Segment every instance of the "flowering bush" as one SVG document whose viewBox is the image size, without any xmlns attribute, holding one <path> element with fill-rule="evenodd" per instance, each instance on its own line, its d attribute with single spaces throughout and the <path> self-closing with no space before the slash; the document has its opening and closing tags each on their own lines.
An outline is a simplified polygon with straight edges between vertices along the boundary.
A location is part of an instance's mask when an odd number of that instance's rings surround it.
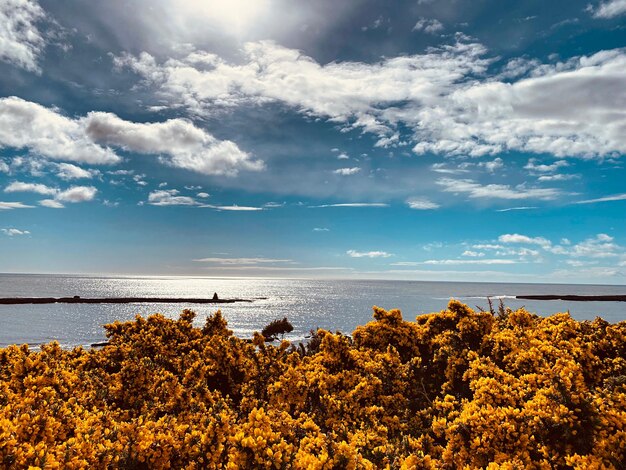
<svg viewBox="0 0 626 470">
<path fill-rule="evenodd" d="M 102 350 L 63 350 L 54 342 L 34 352 L 25 345 L 0 349 L 0 468 L 11 468 L 231 468 L 358 469 L 362 468 L 621 469 L 626 461 L 626 322 L 611 324 L 604 321 L 578 322 L 565 313 L 544 318 L 519 310 L 500 315 L 475 311 L 453 300 L 443 312 L 419 316 L 414 323 L 403 320 L 400 311 L 374 308 L 374 321 L 356 329 L 351 337 L 318 329 L 314 351 L 291 347 L 286 340 L 273 347 L 260 334 L 248 341 L 234 336 L 219 312 L 208 318 L 203 329 L 192 327 L 194 313 L 186 310 L 177 321 L 158 315 L 105 326 L 109 342 Z"/>
</svg>

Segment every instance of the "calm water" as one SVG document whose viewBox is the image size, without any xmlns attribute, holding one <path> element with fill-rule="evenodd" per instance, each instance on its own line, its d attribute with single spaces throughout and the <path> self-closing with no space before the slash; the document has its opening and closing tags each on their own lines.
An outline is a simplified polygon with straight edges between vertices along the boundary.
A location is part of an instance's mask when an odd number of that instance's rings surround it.
<svg viewBox="0 0 626 470">
<path fill-rule="evenodd" d="M 386 308 L 401 308 L 405 319 L 413 319 L 416 315 L 444 309 L 452 296 L 472 306 L 487 307 L 486 297 L 504 296 L 505 304 L 513 308 L 524 306 L 530 311 L 543 315 L 570 310 L 570 315 L 579 320 L 592 319 L 599 316 L 611 322 L 626 320 L 626 302 L 519 301 L 511 297 L 520 294 L 570 294 L 593 295 L 626 293 L 626 286 L 417 282 L 411 281 L 227 279 L 180 277 L 104 277 L 0 274 L 0 297 L 55 297 L 79 295 L 83 297 L 211 297 L 215 291 L 223 298 L 236 297 L 245 298 L 268 297 L 251 303 L 220 305 L 230 327 L 240 337 L 248 337 L 275 318 L 288 317 L 295 329 L 288 339 L 295 340 L 303 338 L 310 329 L 319 327 L 348 333 L 371 319 L 371 306 L 376 305 Z M 37 344 L 57 340 L 64 346 L 88 345 L 105 339 L 102 325 L 115 320 L 131 320 L 136 314 L 146 315 L 157 312 L 176 319 L 182 309 L 187 307 L 197 311 L 196 323 L 201 325 L 208 314 L 217 310 L 215 305 L 179 304 L 51 304 L 47 305 L 0 305 L 0 346 L 17 343 Z"/>
</svg>

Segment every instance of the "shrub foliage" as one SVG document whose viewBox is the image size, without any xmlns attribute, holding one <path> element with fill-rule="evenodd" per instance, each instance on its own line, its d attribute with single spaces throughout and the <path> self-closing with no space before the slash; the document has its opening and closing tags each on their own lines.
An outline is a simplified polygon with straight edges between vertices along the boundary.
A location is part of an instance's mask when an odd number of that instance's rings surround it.
<svg viewBox="0 0 626 470">
<path fill-rule="evenodd" d="M 110 344 L 99 350 L 63 350 L 54 342 L 36 352 L 23 345 L 0 349 L 0 468 L 11 468 L 225 468 L 355 469 L 360 468 L 443 469 L 481 468 L 494 469 L 621 469 L 626 457 L 626 322 L 611 324 L 604 321 L 578 322 L 565 313 L 542 318 L 520 309 L 495 316 L 488 312 L 476 312 L 453 300 L 444 311 L 420 316 L 413 322 L 404 321 L 399 311 L 374 308 L 374 321 L 356 329 L 351 337 L 318 329 L 315 349 L 291 348 L 286 340 L 273 347 L 258 333 L 248 342 L 233 336 L 219 312 L 208 318 L 204 328 L 193 328 L 194 312 L 184 311 L 177 321 L 158 315 L 105 325 Z"/>
<path fill-rule="evenodd" d="M 278 319 L 271 322 L 266 326 L 265 326 L 261 332 L 266 341 L 274 341 L 279 335 L 283 338 L 284 334 L 292 332 L 294 328 L 293 327 L 286 317 L 282 319 Z"/>
</svg>

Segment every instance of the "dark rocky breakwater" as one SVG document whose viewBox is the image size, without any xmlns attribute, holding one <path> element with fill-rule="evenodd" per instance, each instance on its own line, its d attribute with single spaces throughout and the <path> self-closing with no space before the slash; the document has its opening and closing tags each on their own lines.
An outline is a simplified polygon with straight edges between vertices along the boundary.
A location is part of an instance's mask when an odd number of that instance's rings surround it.
<svg viewBox="0 0 626 470">
<path fill-rule="evenodd" d="M 198 304 L 226 304 L 240 302 L 252 302 L 255 300 L 263 300 L 267 298 L 243 299 L 238 298 L 228 299 L 220 299 L 215 296 L 212 298 L 170 298 L 148 297 L 132 297 L 110 298 L 84 298 L 77 295 L 72 297 L 62 297 L 58 298 L 50 297 L 36 297 L 28 298 L 24 297 L 8 298 L 0 298 L 0 305 L 33 304 L 42 304 L 65 303 L 72 304 L 76 303 L 97 304 L 109 303 L 113 304 L 136 303 L 175 303 Z"/>
<path fill-rule="evenodd" d="M 535 300 L 555 300 L 578 301 L 598 301 L 621 302 L 626 302 L 626 295 L 517 295 L 516 299 Z"/>
</svg>

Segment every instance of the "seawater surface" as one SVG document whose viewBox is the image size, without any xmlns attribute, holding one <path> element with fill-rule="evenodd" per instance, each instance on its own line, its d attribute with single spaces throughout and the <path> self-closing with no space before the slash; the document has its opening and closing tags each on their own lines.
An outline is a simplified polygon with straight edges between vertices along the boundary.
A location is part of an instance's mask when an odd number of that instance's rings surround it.
<svg viewBox="0 0 626 470">
<path fill-rule="evenodd" d="M 286 338 L 295 341 L 302 340 L 311 329 L 320 328 L 349 333 L 372 318 L 372 306 L 401 309 L 405 319 L 412 320 L 418 315 L 444 309 L 451 298 L 455 298 L 473 307 L 488 308 L 487 297 L 492 297 L 496 306 L 500 297 L 511 309 L 525 306 L 527 310 L 542 315 L 568 311 L 576 320 L 591 320 L 599 316 L 610 322 L 626 321 L 626 302 L 585 302 L 517 300 L 513 296 L 525 294 L 558 294 L 603 295 L 626 293 L 626 286 L 482 283 L 355 280 L 321 280 L 170 277 L 98 277 L 92 276 L 0 274 L 0 297 L 58 297 L 78 295 L 82 297 L 211 297 L 215 291 L 222 298 L 268 298 L 247 303 L 213 305 L 209 304 L 76 304 L 0 305 L 0 346 L 19 343 L 40 344 L 55 340 L 65 347 L 88 345 L 105 339 L 103 325 L 116 320 L 124 321 L 158 312 L 175 319 L 183 309 L 189 308 L 197 312 L 196 325 L 202 325 L 207 315 L 220 308 L 232 329 L 239 337 L 249 337 L 272 320 L 286 316 L 294 326 L 294 331 Z"/>
</svg>

